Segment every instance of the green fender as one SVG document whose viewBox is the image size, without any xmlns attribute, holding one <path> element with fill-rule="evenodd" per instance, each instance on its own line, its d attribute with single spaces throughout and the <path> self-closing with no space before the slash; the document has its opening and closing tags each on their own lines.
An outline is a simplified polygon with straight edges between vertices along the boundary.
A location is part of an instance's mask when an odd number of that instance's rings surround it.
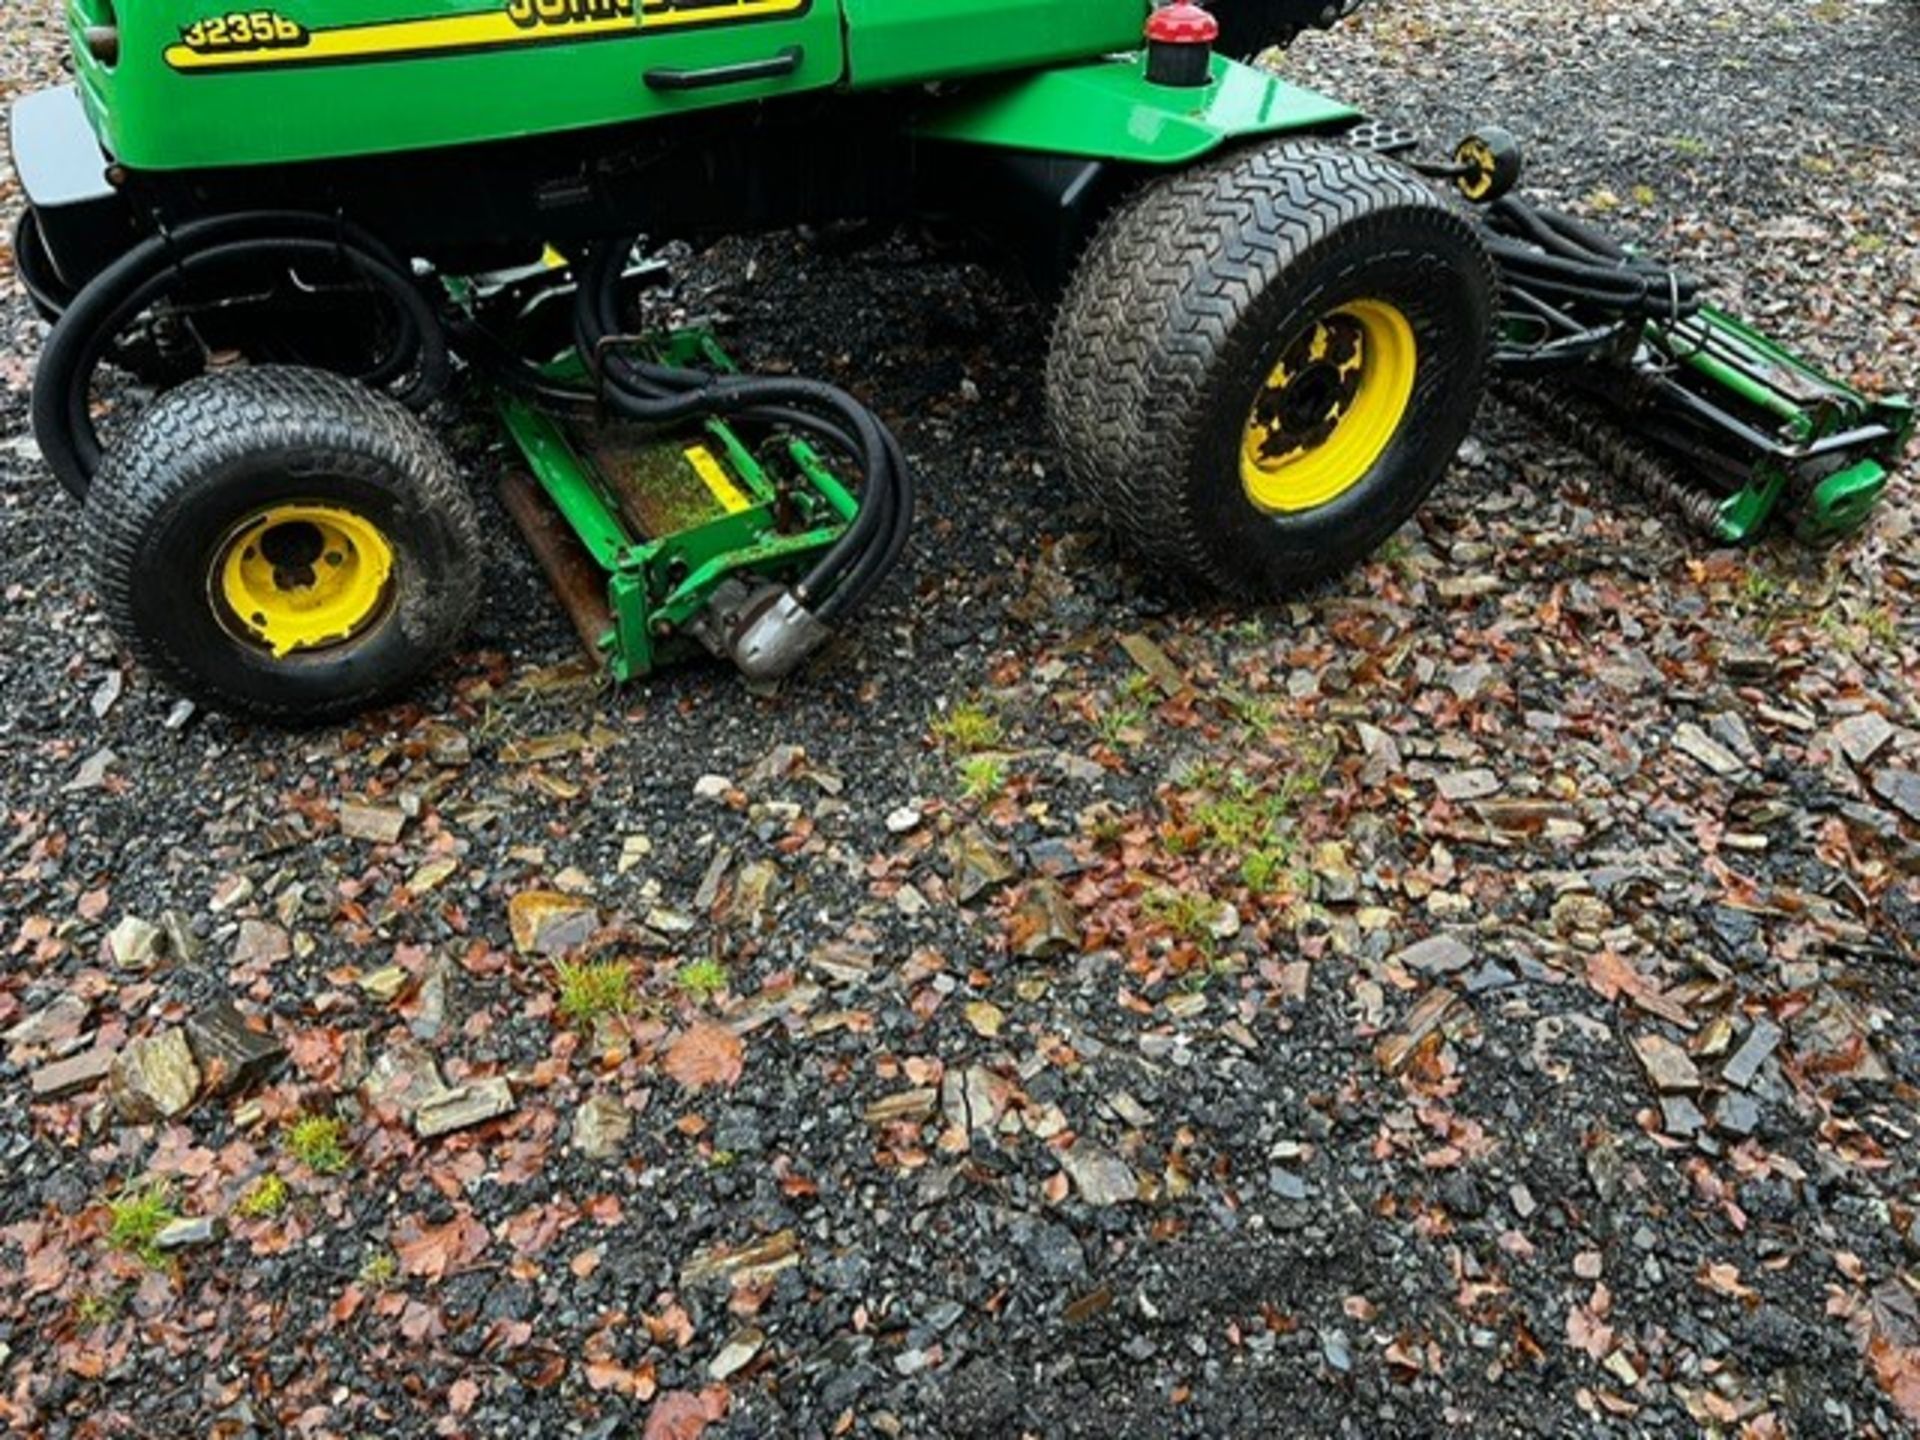
<svg viewBox="0 0 1920 1440">
<path fill-rule="evenodd" d="M 1361 118 L 1351 107 L 1247 65 L 1216 56 L 1212 84 L 1195 90 L 1148 83 L 1143 54 L 1039 71 L 970 86 L 964 93 L 937 100 L 917 116 L 913 131 L 924 138 L 1145 165 L 1176 166 L 1190 163 L 1229 142 L 1246 137 L 1327 129 Z"/>
</svg>

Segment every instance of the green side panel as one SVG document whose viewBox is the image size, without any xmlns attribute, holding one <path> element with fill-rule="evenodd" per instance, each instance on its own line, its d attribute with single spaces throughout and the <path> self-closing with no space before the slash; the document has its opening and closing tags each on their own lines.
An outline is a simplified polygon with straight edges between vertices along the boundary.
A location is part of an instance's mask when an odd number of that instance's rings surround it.
<svg viewBox="0 0 1920 1440">
<path fill-rule="evenodd" d="M 985 83 L 950 99 L 937 101 L 916 120 L 915 131 L 927 138 L 1149 165 L 1181 165 L 1242 137 L 1315 130 L 1360 118 L 1353 108 L 1250 66 L 1216 56 L 1211 85 L 1193 89 L 1165 87 L 1146 80 L 1144 54 L 1109 59 Z"/>
<path fill-rule="evenodd" d="M 839 84 L 846 70 L 841 19 L 835 0 L 701 0 L 631 0 L 274 0 L 271 9 L 231 9 L 216 0 L 120 0 L 121 57 L 114 67 L 102 66 L 77 43 L 81 28 L 104 20 L 109 0 L 67 0 L 78 81 L 97 131 L 115 156 L 131 168 L 157 170 L 297 162 L 521 137 L 661 117 Z M 652 69 L 694 70 L 766 60 L 797 47 L 802 59 L 791 76 L 680 91 L 652 88 L 643 77 Z"/>
<path fill-rule="evenodd" d="M 1141 42 L 1147 11 L 1145 0 L 842 0 L 849 31 L 849 74 L 855 88 L 872 88 L 939 79 L 946 80 L 1019 66 L 1037 66 L 1136 48 Z"/>
</svg>

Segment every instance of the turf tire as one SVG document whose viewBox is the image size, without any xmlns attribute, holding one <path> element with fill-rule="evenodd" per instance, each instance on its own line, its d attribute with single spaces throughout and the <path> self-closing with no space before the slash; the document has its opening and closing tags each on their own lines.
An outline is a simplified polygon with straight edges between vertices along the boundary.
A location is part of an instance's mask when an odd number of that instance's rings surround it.
<svg viewBox="0 0 1920 1440">
<path fill-rule="evenodd" d="M 86 501 L 86 531 L 92 538 L 93 579 L 108 620 L 137 661 L 203 705 L 284 723 L 318 723 L 351 715 L 405 692 L 448 653 L 465 632 L 479 599 L 483 540 L 477 513 L 446 449 L 420 421 L 395 402 L 335 374 L 298 368 L 263 367 L 221 372 L 193 380 L 157 399 L 107 453 Z M 278 658 L 229 634 L 210 599 L 210 571 L 232 529 L 250 514 L 275 502 L 337 505 L 377 524 L 394 553 L 390 598 L 371 628 L 338 646 Z"/>
<path fill-rule="evenodd" d="M 1108 220 L 1085 255 L 1058 312 L 1048 360 L 1048 412 L 1071 479 L 1090 494 L 1124 539 L 1150 561 L 1247 599 L 1276 598 L 1311 588 L 1359 562 L 1413 513 L 1442 475 L 1471 426 L 1484 387 L 1499 284 L 1494 267 L 1468 218 L 1409 171 L 1383 157 L 1318 142 L 1285 142 L 1236 152 L 1145 186 Z M 1242 483 L 1239 456 L 1246 423 L 1266 376 L 1314 317 L 1366 297 L 1390 302 L 1404 312 L 1418 341 L 1417 369 L 1407 410 L 1379 459 L 1346 493 L 1312 510 L 1274 514 L 1253 505 Z"/>
</svg>

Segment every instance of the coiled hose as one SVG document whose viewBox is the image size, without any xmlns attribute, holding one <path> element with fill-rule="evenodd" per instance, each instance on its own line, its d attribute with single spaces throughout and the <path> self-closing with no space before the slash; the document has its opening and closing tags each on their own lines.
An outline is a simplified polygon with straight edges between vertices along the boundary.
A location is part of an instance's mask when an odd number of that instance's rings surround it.
<svg viewBox="0 0 1920 1440">
<path fill-rule="evenodd" d="M 822 624 L 831 624 L 864 603 L 899 561 L 909 540 L 915 504 L 915 480 L 895 435 L 866 407 L 840 388 L 813 380 L 725 375 L 640 361 L 623 349 L 620 284 L 631 245 L 607 244 L 589 252 L 580 260 L 574 320 L 577 348 L 599 378 L 599 400 L 621 417 L 651 426 L 669 426 L 709 416 L 790 430 L 817 439 L 849 459 L 861 472 L 860 507 L 849 528 L 793 589 L 794 598 Z"/>
<path fill-rule="evenodd" d="M 31 416 L 37 444 L 61 484 L 77 498 L 84 498 L 101 461 L 101 444 L 91 411 L 91 380 L 123 330 L 158 300 L 196 279 L 245 262 L 331 261 L 344 265 L 393 302 L 397 331 L 386 353 L 355 379 L 389 389 L 395 398 L 417 407 L 441 391 L 450 372 L 446 339 L 434 307 L 408 267 L 377 239 L 345 221 L 309 213 L 261 211 L 204 219 L 143 240 L 74 295 L 50 333 L 36 372 Z"/>
</svg>

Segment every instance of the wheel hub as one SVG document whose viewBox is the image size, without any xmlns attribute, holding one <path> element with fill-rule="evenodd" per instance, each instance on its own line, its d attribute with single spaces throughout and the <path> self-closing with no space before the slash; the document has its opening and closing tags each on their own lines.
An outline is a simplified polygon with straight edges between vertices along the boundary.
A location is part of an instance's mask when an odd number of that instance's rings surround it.
<svg viewBox="0 0 1920 1440">
<path fill-rule="evenodd" d="M 276 658 L 337 646 L 358 639 L 381 620 L 388 609 L 394 560 L 392 547 L 379 528 L 361 516 L 338 508 L 299 504 L 269 507 L 239 524 L 222 547 L 209 575 L 215 610 L 225 628 L 238 639 L 267 648 Z"/>
<path fill-rule="evenodd" d="M 1262 509 L 1283 513 L 1303 511 L 1328 503 L 1356 485 L 1379 459 L 1405 415 L 1411 396 L 1417 354 L 1412 328 L 1399 309 L 1382 301 L 1353 302 L 1315 320 L 1286 350 L 1256 398 L 1242 445 L 1242 480 L 1249 498 Z"/>
</svg>

